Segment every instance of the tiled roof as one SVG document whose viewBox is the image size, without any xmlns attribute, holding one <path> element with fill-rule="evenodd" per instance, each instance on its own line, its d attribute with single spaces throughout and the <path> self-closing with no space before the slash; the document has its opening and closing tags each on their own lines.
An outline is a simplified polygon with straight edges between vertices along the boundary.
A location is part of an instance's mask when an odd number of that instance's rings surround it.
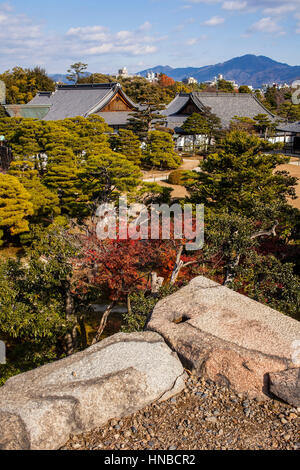
<svg viewBox="0 0 300 470">
<path fill-rule="evenodd" d="M 297 122 L 288 124 L 281 123 L 283 124 L 278 125 L 277 129 L 283 132 L 300 133 L 300 121 Z"/>
<path fill-rule="evenodd" d="M 113 97 L 119 90 L 128 102 L 134 107 L 136 106 L 125 94 L 117 83 L 110 83 L 108 84 L 69 85 L 59 85 L 56 91 L 52 93 L 42 92 L 38 93 L 36 96 L 28 105 L 50 105 L 50 109 L 44 120 L 60 120 L 77 116 L 82 116 L 86 117 L 95 112 L 101 110 Z"/>
<path fill-rule="evenodd" d="M 7 113 L 10 117 L 19 117 L 37 119 L 43 119 L 48 112 L 49 112 L 50 106 L 44 105 L 32 105 L 26 104 L 28 105 L 4 105 L 4 107 Z"/>
<path fill-rule="evenodd" d="M 211 112 L 217 115 L 221 120 L 222 125 L 224 128 L 228 128 L 232 119 L 235 116 L 252 118 L 259 114 L 267 114 L 271 120 L 275 119 L 275 116 L 261 104 L 255 96 L 251 94 L 229 93 L 207 93 L 196 92 L 189 94 L 178 94 L 163 113 L 168 116 L 168 127 L 172 127 L 174 122 L 175 114 L 178 122 L 186 120 L 187 116 L 181 115 L 180 112 L 190 100 L 196 105 L 200 112 L 206 107 L 210 108 Z"/>
<path fill-rule="evenodd" d="M 121 112 L 102 112 L 104 113 L 98 112 L 97 115 L 98 115 L 104 119 L 106 123 L 110 126 L 121 126 L 126 125 L 129 118 L 132 117 L 132 113 L 124 111 L 119 111 Z"/>
</svg>

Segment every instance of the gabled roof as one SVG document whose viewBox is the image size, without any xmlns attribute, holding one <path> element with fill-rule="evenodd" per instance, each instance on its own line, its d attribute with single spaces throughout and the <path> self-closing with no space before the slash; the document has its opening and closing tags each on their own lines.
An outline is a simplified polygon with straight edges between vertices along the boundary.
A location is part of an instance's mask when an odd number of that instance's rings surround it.
<svg viewBox="0 0 300 470">
<path fill-rule="evenodd" d="M 224 128 L 228 128 L 232 119 L 235 116 L 252 118 L 259 114 L 267 114 L 272 121 L 277 118 L 260 103 L 258 99 L 253 94 L 229 93 L 218 93 L 194 92 L 189 94 L 183 93 L 176 96 L 175 98 L 163 112 L 168 118 L 168 127 L 172 127 L 175 122 L 177 127 L 185 121 L 187 117 L 186 115 L 180 113 L 190 101 L 198 108 L 200 113 L 206 107 L 210 108 L 211 112 L 219 117 Z"/>
<path fill-rule="evenodd" d="M 59 85 L 55 92 L 39 92 L 27 106 L 37 105 L 50 106 L 49 111 L 44 118 L 44 120 L 60 120 L 77 116 L 81 116 L 86 117 L 96 112 L 100 112 L 110 101 L 119 92 L 132 109 L 137 107 L 123 91 L 119 83 L 106 83 L 104 84 Z"/>
</svg>

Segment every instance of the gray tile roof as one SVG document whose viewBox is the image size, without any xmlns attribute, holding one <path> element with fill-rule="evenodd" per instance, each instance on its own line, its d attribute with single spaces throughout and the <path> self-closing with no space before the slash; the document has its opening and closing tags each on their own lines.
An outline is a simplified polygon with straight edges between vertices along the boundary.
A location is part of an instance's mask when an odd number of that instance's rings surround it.
<svg viewBox="0 0 300 470">
<path fill-rule="evenodd" d="M 168 127 L 174 128 L 174 122 L 182 123 L 186 120 L 187 116 L 179 113 L 188 102 L 190 99 L 196 105 L 200 112 L 205 107 L 209 107 L 212 113 L 216 114 L 221 120 L 222 125 L 224 128 L 228 128 L 232 119 L 235 116 L 252 118 L 258 114 L 267 114 L 272 121 L 276 118 L 272 113 L 263 106 L 255 96 L 250 94 L 228 93 L 207 93 L 196 92 L 189 94 L 178 94 L 163 113 L 168 116 Z"/>
<path fill-rule="evenodd" d="M 278 125 L 277 129 L 283 132 L 294 133 L 300 133 L 300 121 L 296 122 L 287 124 L 283 123 L 279 125 Z"/>
<path fill-rule="evenodd" d="M 124 112 L 123 111 L 119 112 L 102 112 L 104 113 L 98 112 L 97 115 L 98 115 L 104 119 L 106 123 L 110 126 L 122 126 L 126 125 L 129 118 L 132 117 L 132 113 L 128 112 Z"/>
<path fill-rule="evenodd" d="M 120 85 L 116 83 L 110 83 L 106 84 L 71 85 L 59 85 L 55 92 L 39 92 L 28 105 L 50 105 L 50 110 L 43 120 L 60 120 L 77 116 L 82 116 L 86 117 L 103 108 L 120 89 Z M 137 107 L 125 94 L 121 88 L 121 92 L 126 99 L 133 107 Z M 118 115 L 124 113 L 115 112 Z M 121 115 L 120 118 L 124 119 Z"/>
</svg>

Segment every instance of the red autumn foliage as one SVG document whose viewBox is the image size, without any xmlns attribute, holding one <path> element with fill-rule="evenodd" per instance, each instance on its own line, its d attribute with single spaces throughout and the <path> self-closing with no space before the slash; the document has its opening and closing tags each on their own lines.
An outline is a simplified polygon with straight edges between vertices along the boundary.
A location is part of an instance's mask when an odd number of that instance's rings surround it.
<svg viewBox="0 0 300 470">
<path fill-rule="evenodd" d="M 174 80 L 170 77 L 164 74 L 161 74 L 159 78 L 158 82 L 161 87 L 166 87 L 171 86 L 175 84 L 175 80 Z"/>
</svg>

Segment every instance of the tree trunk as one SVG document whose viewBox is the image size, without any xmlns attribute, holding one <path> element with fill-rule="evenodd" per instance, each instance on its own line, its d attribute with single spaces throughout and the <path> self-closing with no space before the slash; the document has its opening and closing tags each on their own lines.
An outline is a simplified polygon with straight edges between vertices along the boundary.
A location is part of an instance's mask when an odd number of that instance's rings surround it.
<svg viewBox="0 0 300 470">
<path fill-rule="evenodd" d="M 100 341 L 101 336 L 106 326 L 108 318 L 111 312 L 111 311 L 115 304 L 115 301 L 109 305 L 103 314 L 96 334 L 92 342 L 92 346 L 93 345 Z"/>
<path fill-rule="evenodd" d="M 182 268 L 184 263 L 183 262 L 181 259 L 181 257 L 183 250 L 183 245 L 182 245 L 179 250 L 176 257 L 176 260 L 171 277 L 170 284 L 170 285 L 174 285 Z"/>
<path fill-rule="evenodd" d="M 87 348 L 88 344 L 88 340 L 87 333 L 83 317 L 80 317 L 79 320 L 79 324 L 81 336 L 81 344 L 83 349 Z"/>
<path fill-rule="evenodd" d="M 69 356 L 73 354 L 76 346 L 77 336 L 77 319 L 74 313 L 74 300 L 71 294 L 70 289 L 67 290 L 66 299 L 66 319 L 68 322 L 73 321 L 73 325 L 70 330 L 65 336 L 65 344 L 66 354 Z"/>
<path fill-rule="evenodd" d="M 130 314 L 131 316 L 132 312 L 131 305 L 130 294 L 128 294 L 127 297 L 127 308 L 128 314 Z"/>
</svg>

